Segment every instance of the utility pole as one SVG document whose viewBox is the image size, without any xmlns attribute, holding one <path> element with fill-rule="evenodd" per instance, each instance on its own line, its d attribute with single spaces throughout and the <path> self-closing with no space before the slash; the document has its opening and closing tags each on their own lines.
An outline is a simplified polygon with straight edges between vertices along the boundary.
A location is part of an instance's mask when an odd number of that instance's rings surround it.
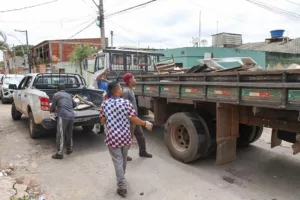
<svg viewBox="0 0 300 200">
<path fill-rule="evenodd" d="M 199 38 L 198 47 L 200 47 L 201 39 L 201 12 L 200 10 L 199 17 Z"/>
<path fill-rule="evenodd" d="M 112 31 L 110 32 L 111 36 L 111 47 L 113 50 L 113 38 L 114 32 Z"/>
<path fill-rule="evenodd" d="M 101 47 L 103 50 L 106 49 L 105 33 L 104 18 L 103 0 L 99 0 L 99 18 L 100 26 L 101 42 Z"/>
<path fill-rule="evenodd" d="M 27 30 L 14 30 L 17 32 L 25 32 L 26 36 L 26 40 L 27 50 L 27 60 L 29 67 L 29 73 L 31 73 L 31 69 L 30 56 L 29 50 L 28 39 L 28 34 Z M 26 66 L 26 63 L 25 64 Z"/>
</svg>

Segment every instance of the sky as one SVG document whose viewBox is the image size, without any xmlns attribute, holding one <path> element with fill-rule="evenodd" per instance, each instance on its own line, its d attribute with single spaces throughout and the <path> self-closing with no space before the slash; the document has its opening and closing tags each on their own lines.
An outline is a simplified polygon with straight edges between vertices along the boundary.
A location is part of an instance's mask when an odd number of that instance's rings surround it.
<svg viewBox="0 0 300 200">
<path fill-rule="evenodd" d="M 270 30 L 279 29 L 285 29 L 285 36 L 292 38 L 300 37 L 300 28 L 298 20 L 292 20 L 284 16 L 278 15 L 257 6 L 245 0 L 158 0 L 139 9 L 134 9 L 127 12 L 108 17 L 109 15 L 124 9 L 146 2 L 151 0 L 104 0 L 104 15 L 107 16 L 105 20 L 105 29 L 106 37 L 110 38 L 110 31 L 114 31 L 114 46 L 126 46 L 160 48 L 173 48 L 193 46 L 192 39 L 199 36 L 199 21 L 201 11 L 201 40 L 207 40 L 207 46 L 211 46 L 211 35 L 216 33 L 224 32 L 237 33 L 242 34 L 243 39 L 243 43 L 252 42 L 261 42 L 266 38 L 270 37 Z M 76 35 L 75 34 L 91 23 L 97 18 L 97 8 L 92 0 L 62 0 L 46 5 L 19 11 L 1 13 L 1 11 L 29 6 L 46 2 L 52 0 L 0 0 L 0 30 L 5 32 L 8 36 L 8 44 L 13 45 L 26 44 L 26 38 L 24 33 L 16 32 L 15 29 L 28 31 L 29 40 L 29 44 L 35 45 L 45 40 L 76 38 L 89 38 L 100 37 L 100 30 L 95 23 L 80 33 Z M 271 5 L 300 15 L 300 0 L 264 0 L 265 4 Z M 2 60 L 2 54 L 0 51 L 0 60 Z M 95 0 L 97 4 L 100 0 Z"/>
</svg>

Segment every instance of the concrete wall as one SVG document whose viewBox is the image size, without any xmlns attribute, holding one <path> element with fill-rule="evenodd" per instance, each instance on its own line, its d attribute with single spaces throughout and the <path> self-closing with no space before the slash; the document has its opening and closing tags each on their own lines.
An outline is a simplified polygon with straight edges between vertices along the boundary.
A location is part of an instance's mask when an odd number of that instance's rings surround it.
<svg viewBox="0 0 300 200">
<path fill-rule="evenodd" d="M 184 68 L 190 68 L 196 65 L 199 65 L 199 62 L 196 60 L 202 59 L 204 58 L 204 54 L 207 53 L 213 53 L 214 57 L 214 58 L 235 57 L 250 57 L 254 59 L 262 68 L 266 67 L 266 56 L 265 52 L 260 51 L 248 50 L 244 50 L 232 48 L 210 47 L 185 47 L 187 48 L 165 49 L 167 50 L 157 51 L 165 54 L 165 59 L 171 58 L 173 56 L 176 63 L 182 63 Z M 238 64 L 236 63 L 231 63 L 223 66 L 227 67 L 235 66 Z"/>
</svg>

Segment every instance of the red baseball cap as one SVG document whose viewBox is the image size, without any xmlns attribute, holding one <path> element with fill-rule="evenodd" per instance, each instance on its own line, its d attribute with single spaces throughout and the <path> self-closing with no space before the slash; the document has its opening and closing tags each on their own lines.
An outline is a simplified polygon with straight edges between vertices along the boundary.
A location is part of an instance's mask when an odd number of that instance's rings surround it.
<svg viewBox="0 0 300 200">
<path fill-rule="evenodd" d="M 126 85 L 128 82 L 133 76 L 131 73 L 126 73 L 125 75 L 124 73 L 123 80 L 125 83 Z"/>
</svg>

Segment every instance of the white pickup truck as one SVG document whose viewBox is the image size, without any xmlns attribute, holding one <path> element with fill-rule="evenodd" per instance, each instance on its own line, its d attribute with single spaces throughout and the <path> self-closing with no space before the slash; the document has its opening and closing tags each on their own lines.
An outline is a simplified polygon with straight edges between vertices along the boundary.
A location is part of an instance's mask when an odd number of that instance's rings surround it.
<svg viewBox="0 0 300 200">
<path fill-rule="evenodd" d="M 74 126 L 82 126 L 84 131 L 92 131 L 95 124 L 99 123 L 99 112 L 98 108 L 104 100 L 105 96 L 105 92 L 101 90 L 90 89 L 86 87 L 86 82 L 80 75 L 67 73 L 40 73 L 38 74 L 27 74 L 22 80 L 19 85 L 11 84 L 10 83 L 9 88 L 14 90 L 13 97 L 13 102 L 11 110 L 11 115 L 13 120 L 20 120 L 22 115 L 28 117 L 29 129 L 30 136 L 33 138 L 39 137 L 44 130 L 55 129 L 56 127 L 56 122 L 50 118 L 50 107 L 53 95 L 56 93 L 56 88 L 58 84 L 65 84 L 67 92 L 73 95 L 80 95 L 83 99 L 93 103 L 96 106 L 83 110 L 75 110 Z"/>
</svg>

